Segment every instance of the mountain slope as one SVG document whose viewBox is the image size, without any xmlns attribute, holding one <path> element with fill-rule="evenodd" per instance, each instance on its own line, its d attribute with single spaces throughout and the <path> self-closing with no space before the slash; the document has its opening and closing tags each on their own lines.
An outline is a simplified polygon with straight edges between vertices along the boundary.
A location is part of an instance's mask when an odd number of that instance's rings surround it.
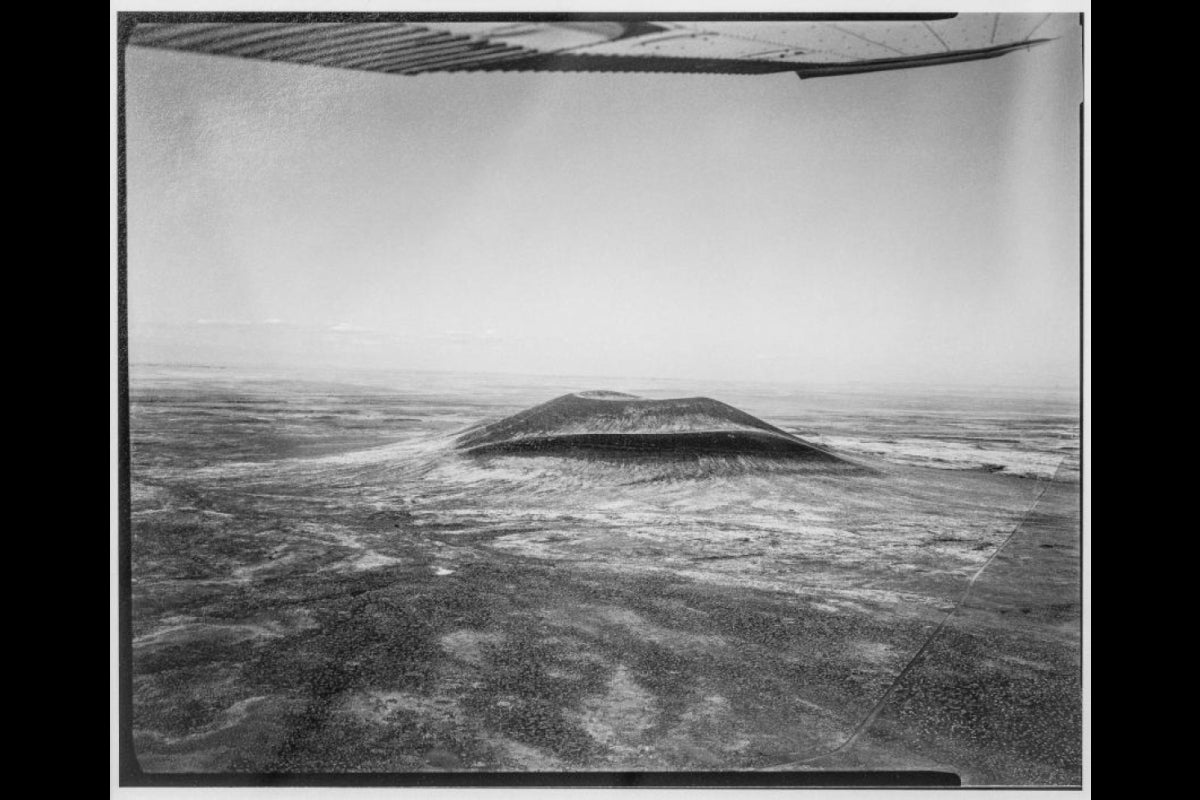
<svg viewBox="0 0 1200 800">
<path fill-rule="evenodd" d="M 457 438 L 457 448 L 474 455 L 531 455 L 668 459 L 679 458 L 743 456 L 836 463 L 844 462 L 839 457 L 727 404 L 705 397 L 653 400 L 616 392 L 595 391 L 564 395 L 501 420 L 467 430 Z"/>
</svg>

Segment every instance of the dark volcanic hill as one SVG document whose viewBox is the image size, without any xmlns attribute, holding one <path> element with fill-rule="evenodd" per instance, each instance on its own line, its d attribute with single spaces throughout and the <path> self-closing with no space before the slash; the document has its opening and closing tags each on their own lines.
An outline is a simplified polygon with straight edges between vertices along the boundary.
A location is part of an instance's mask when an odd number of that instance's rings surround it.
<svg viewBox="0 0 1200 800">
<path fill-rule="evenodd" d="M 843 459 L 725 403 L 705 397 L 653 400 L 616 392 L 594 391 L 565 395 L 493 423 L 470 429 L 458 437 L 457 448 L 471 454 L 649 458 L 746 456 L 807 462 L 845 463 Z"/>
</svg>

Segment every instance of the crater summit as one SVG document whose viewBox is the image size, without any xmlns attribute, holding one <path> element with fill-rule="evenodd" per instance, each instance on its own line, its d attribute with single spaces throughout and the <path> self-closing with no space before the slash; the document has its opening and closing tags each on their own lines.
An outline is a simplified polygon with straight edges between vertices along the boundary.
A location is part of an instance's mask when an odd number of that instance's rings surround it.
<svg viewBox="0 0 1200 800">
<path fill-rule="evenodd" d="M 782 460 L 838 464 L 850 463 L 819 447 L 725 403 L 706 397 L 648 399 L 613 391 L 590 391 L 564 395 L 503 419 L 467 430 L 458 437 L 456 445 L 463 452 L 479 455 L 515 455 L 655 459 L 746 456 Z"/>
</svg>

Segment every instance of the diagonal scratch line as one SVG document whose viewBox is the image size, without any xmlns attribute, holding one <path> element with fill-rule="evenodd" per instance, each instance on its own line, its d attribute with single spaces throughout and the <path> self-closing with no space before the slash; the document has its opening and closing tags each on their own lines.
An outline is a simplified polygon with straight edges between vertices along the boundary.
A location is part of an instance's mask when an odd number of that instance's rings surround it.
<svg viewBox="0 0 1200 800">
<path fill-rule="evenodd" d="M 875 41 L 852 31 L 843 28 L 835 24 L 829 26 L 845 34 L 853 36 L 867 42 L 894 52 L 902 56 L 908 56 L 905 52 L 880 42 Z"/>
<path fill-rule="evenodd" d="M 791 51 L 795 55 L 809 55 L 823 53 L 834 53 L 832 51 L 806 47 L 802 48 L 794 44 L 786 44 L 762 37 L 731 33 L 726 31 L 719 31 L 698 27 L 693 27 L 691 23 L 677 23 L 683 28 L 694 31 L 698 34 L 734 40 L 752 42 L 763 45 L 770 45 L 780 50 Z"/>
<path fill-rule="evenodd" d="M 950 52 L 951 48 L 947 44 L 931 25 L 927 22 L 923 22 L 924 27 L 941 43 L 946 52 Z"/>
<path fill-rule="evenodd" d="M 1009 534 L 971 578 L 959 599 L 893 681 L 881 697 L 842 743 L 828 751 L 774 767 L 778 770 L 812 762 L 832 755 L 850 746 L 876 719 L 894 692 L 904 679 L 919 663 L 927 650 L 966 601 L 975 583 L 992 562 L 1023 528 L 1028 518 L 1037 507 L 1050 484 L 1054 483 L 1066 459 L 1059 460 L 1059 463 L 1049 480 L 1039 479 L 1040 488 L 1032 503 Z"/>
<path fill-rule="evenodd" d="M 995 14 L 993 18 L 993 23 L 990 40 L 989 44 L 994 44 L 1000 18 L 1000 14 Z"/>
<path fill-rule="evenodd" d="M 1036 32 L 1052 15 L 1048 13 L 1043 16 L 1042 20 L 1038 22 L 1036 26 L 1026 35 L 1022 41 L 1026 41 L 1032 37 Z"/>
<path fill-rule="evenodd" d="M 754 42 L 760 44 L 767 44 L 775 46 L 780 49 L 793 50 L 799 49 L 793 44 L 785 44 L 760 37 L 732 33 L 725 31 L 716 31 L 709 29 L 698 27 L 694 27 L 688 23 L 680 23 L 682 28 L 693 31 L 697 34 L 708 36 L 726 38 Z"/>
</svg>

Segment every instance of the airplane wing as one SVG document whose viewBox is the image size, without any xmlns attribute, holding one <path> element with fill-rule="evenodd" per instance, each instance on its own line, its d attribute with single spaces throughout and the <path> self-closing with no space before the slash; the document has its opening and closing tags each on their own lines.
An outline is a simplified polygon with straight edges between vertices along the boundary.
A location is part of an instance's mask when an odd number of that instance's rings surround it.
<svg viewBox="0 0 1200 800">
<path fill-rule="evenodd" d="M 821 14 L 793 15 L 783 21 L 572 21 L 556 22 L 500 21 L 366 21 L 298 22 L 292 21 L 138 22 L 129 34 L 129 45 L 403 75 L 437 72 L 498 71 L 645 72 L 756 74 L 791 72 L 807 78 L 929 66 L 991 58 L 1048 41 L 1047 31 L 1077 17 L 1070 14 Z"/>
</svg>

